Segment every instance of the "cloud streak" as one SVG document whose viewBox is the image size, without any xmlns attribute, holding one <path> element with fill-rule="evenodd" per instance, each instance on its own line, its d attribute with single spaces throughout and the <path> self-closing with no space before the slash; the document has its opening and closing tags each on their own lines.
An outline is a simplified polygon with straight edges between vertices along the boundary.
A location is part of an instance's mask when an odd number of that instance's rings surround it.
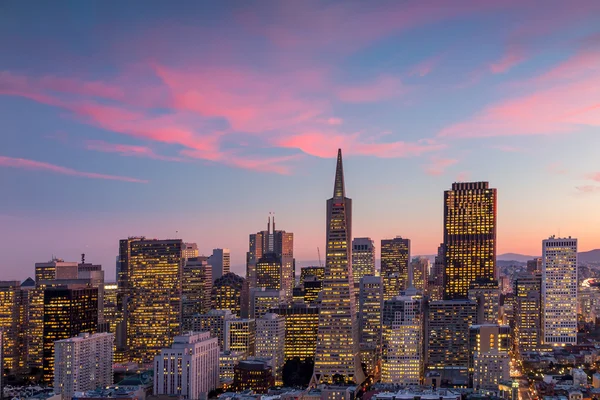
<svg viewBox="0 0 600 400">
<path fill-rule="evenodd" d="M 15 158 L 4 156 L 0 156 L 0 166 L 35 171 L 42 171 L 71 176 L 81 177 L 93 179 L 98 179 L 119 181 L 137 183 L 148 183 L 148 181 L 131 177 L 112 175 L 81 171 L 53 164 L 27 159 L 19 158 Z"/>
</svg>

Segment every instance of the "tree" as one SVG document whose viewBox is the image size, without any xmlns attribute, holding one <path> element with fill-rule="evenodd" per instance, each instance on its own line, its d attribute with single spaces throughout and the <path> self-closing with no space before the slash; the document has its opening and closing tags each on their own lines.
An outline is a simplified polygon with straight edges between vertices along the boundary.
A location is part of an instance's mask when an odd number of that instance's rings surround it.
<svg viewBox="0 0 600 400">
<path fill-rule="evenodd" d="M 298 356 L 285 362 L 282 372 L 282 378 L 284 386 L 305 388 L 310 382 L 314 368 L 314 361 L 311 357 L 307 358 L 302 362 Z"/>
</svg>

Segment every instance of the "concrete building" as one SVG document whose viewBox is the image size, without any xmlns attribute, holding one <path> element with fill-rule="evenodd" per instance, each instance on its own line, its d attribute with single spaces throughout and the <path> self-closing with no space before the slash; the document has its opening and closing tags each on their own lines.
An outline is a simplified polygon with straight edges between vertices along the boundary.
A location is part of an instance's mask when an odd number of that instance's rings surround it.
<svg viewBox="0 0 600 400">
<path fill-rule="evenodd" d="M 266 362 L 258 360 L 242 360 L 234 368 L 234 379 L 233 388 L 237 391 L 251 390 L 256 393 L 261 394 L 267 393 L 270 387 L 274 386 L 275 382 L 271 367 Z"/>
<path fill-rule="evenodd" d="M 497 281 L 485 279 L 476 279 L 470 286 L 468 293 L 468 298 L 477 303 L 477 324 L 497 324 L 499 319 L 499 312 L 500 292 Z"/>
<path fill-rule="evenodd" d="M 198 244 L 194 243 L 183 243 L 182 253 L 182 257 L 185 259 L 195 258 L 199 256 Z"/>
<path fill-rule="evenodd" d="M 577 239 L 571 238 L 557 238 L 553 236 L 542 241 L 542 299 L 543 309 L 542 324 L 544 344 L 554 345 L 577 344 L 577 288 L 578 284 L 577 261 Z"/>
<path fill-rule="evenodd" d="M 372 275 L 372 276 L 376 275 L 375 264 L 375 260 L 376 256 L 375 251 L 375 243 L 371 238 L 366 237 L 362 238 L 354 238 L 352 241 L 352 269 L 355 286 L 358 290 L 358 285 L 361 279 L 365 276 Z"/>
<path fill-rule="evenodd" d="M 359 285 L 359 299 L 358 316 L 361 354 L 361 361 L 367 365 L 367 372 L 374 372 L 379 360 L 379 350 L 381 347 L 381 319 L 383 291 L 381 277 L 368 275 L 361 278 Z"/>
<path fill-rule="evenodd" d="M 382 278 L 383 288 L 383 299 L 388 300 L 399 295 L 400 291 L 407 290 L 409 283 L 410 240 L 399 236 L 393 239 L 385 239 L 381 241 L 381 269 L 380 274 Z"/>
<path fill-rule="evenodd" d="M 99 333 L 93 334 L 83 333 L 75 337 L 54 342 L 55 359 L 54 366 L 54 392 L 65 398 L 71 398 L 75 392 L 83 392 L 93 390 L 99 387 L 103 388 L 113 384 L 113 355 L 114 333 Z"/>
<path fill-rule="evenodd" d="M 234 319 L 225 321 L 225 328 L 224 337 L 225 341 L 224 348 L 225 351 L 239 351 L 243 352 L 248 356 L 255 356 L 256 340 L 256 324 L 255 319 Z"/>
<path fill-rule="evenodd" d="M 233 383 L 234 375 L 234 369 L 240 361 L 244 360 L 247 357 L 245 353 L 241 351 L 222 351 L 219 355 L 219 376 L 221 381 L 230 381 L 230 383 Z"/>
<path fill-rule="evenodd" d="M 278 307 L 281 303 L 285 301 L 285 292 L 282 290 L 266 289 L 261 287 L 250 289 L 250 304 L 249 317 L 257 319 L 268 313 L 270 309 Z"/>
<path fill-rule="evenodd" d="M 192 319 L 191 327 L 194 332 L 210 332 L 212 337 L 217 338 L 219 347 L 223 352 L 225 345 L 225 325 L 226 321 L 236 319 L 236 316 L 229 310 L 214 310 L 214 309 L 205 314 L 195 315 Z"/>
<path fill-rule="evenodd" d="M 231 261 L 230 250 L 217 248 L 218 249 L 213 249 L 212 255 L 208 257 L 208 264 L 212 266 L 212 276 L 213 282 L 225 275 L 230 273 Z"/>
<path fill-rule="evenodd" d="M 198 333 L 192 332 L 186 335 L 176 336 L 171 347 L 163 350 L 154 359 L 154 395 L 167 395 L 178 396 L 183 399 L 192 400 L 200 399 L 202 394 L 206 395 L 211 391 L 217 388 L 219 383 L 219 350 L 217 339 L 213 337 L 207 332 Z"/>
<path fill-rule="evenodd" d="M 510 380 L 510 369 L 509 360 L 510 360 L 508 352 L 495 350 L 482 353 L 475 352 L 474 356 L 473 387 L 477 390 L 497 390 L 500 382 Z"/>
<path fill-rule="evenodd" d="M 268 313 L 256 320 L 256 348 L 255 357 L 271 358 L 273 370 L 277 381 L 281 381 L 282 374 L 282 370 L 285 360 L 285 317 L 272 313 Z"/>
</svg>

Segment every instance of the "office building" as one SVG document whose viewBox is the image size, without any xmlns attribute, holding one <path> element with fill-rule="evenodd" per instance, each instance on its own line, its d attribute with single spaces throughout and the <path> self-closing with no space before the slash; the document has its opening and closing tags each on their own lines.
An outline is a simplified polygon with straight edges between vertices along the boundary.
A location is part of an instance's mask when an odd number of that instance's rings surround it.
<svg viewBox="0 0 600 400">
<path fill-rule="evenodd" d="M 212 308 L 211 295 L 213 281 L 212 278 L 212 268 L 208 263 L 206 257 L 191 257 L 184 260 L 182 287 L 182 325 L 184 330 L 191 330 L 191 321 L 194 315 L 208 312 Z"/>
<path fill-rule="evenodd" d="M 307 357 L 315 358 L 317 342 L 317 335 L 319 320 L 319 308 L 302 303 L 296 303 L 291 305 L 281 305 L 277 308 L 271 309 L 271 312 L 279 315 L 285 317 L 285 335 L 284 356 L 286 361 L 297 357 L 304 361 Z"/>
<path fill-rule="evenodd" d="M 225 322 L 224 341 L 225 339 L 224 350 L 234 352 L 239 351 L 243 352 L 248 356 L 255 356 L 256 340 L 256 324 L 255 319 L 235 319 L 231 320 L 226 320 Z"/>
<path fill-rule="evenodd" d="M 473 387 L 477 390 L 487 390 L 494 391 L 498 390 L 499 383 L 509 381 L 510 379 L 510 360 L 508 352 L 495 350 L 483 353 L 475 352 L 474 357 L 473 382 Z"/>
<path fill-rule="evenodd" d="M 543 266 L 542 258 L 534 258 L 534 259 L 527 261 L 527 271 L 531 274 L 541 273 L 542 271 L 542 264 Z"/>
<path fill-rule="evenodd" d="M 445 257 L 444 246 L 442 243 L 438 248 L 437 255 L 436 255 L 430 271 L 428 287 L 426 293 L 431 301 L 438 301 L 443 299 L 444 281 L 444 269 Z"/>
<path fill-rule="evenodd" d="M 193 258 L 197 258 L 199 255 L 198 247 L 196 243 L 183 243 L 182 252 L 182 258 L 187 259 Z"/>
<path fill-rule="evenodd" d="M 355 286 L 358 288 L 358 284 L 363 277 L 369 275 L 376 275 L 375 264 L 375 260 L 376 256 L 375 251 L 375 243 L 371 238 L 365 237 L 367 238 L 354 238 L 352 241 L 352 269 Z"/>
<path fill-rule="evenodd" d="M 423 341 L 423 303 L 422 296 L 415 291 L 408 291 L 402 296 L 398 296 L 384 302 L 382 328 L 383 332 L 382 355 L 382 383 L 401 383 L 405 385 L 420 385 L 422 381 L 424 368 Z"/>
<path fill-rule="evenodd" d="M 399 237 L 392 239 L 385 239 L 381 241 L 381 268 L 380 275 L 382 276 L 383 288 L 383 297 L 385 301 L 399 295 L 400 291 L 407 289 L 409 282 L 410 240 Z"/>
<path fill-rule="evenodd" d="M 303 301 L 307 303 L 307 304 L 316 305 L 318 304 L 319 296 L 323 288 L 323 281 L 318 280 L 317 277 L 311 275 L 306 277 L 303 284 L 303 293 L 304 297 Z"/>
<path fill-rule="evenodd" d="M 293 250 L 293 233 L 275 229 L 275 217 L 270 215 L 268 218 L 267 230 L 255 233 L 249 235 L 249 251 L 247 254 L 247 270 L 246 275 L 248 282 L 249 288 L 261 287 L 284 290 L 286 300 L 291 300 L 295 281 L 294 261 Z M 261 278 L 261 274 L 257 270 L 257 263 L 270 252 L 272 254 L 262 262 L 277 263 L 278 267 L 275 271 L 269 270 L 261 272 L 269 275 L 276 274 L 279 287 L 273 285 L 268 278 Z M 269 266 L 263 266 L 264 269 Z"/>
<path fill-rule="evenodd" d="M 230 383 L 233 383 L 234 375 L 234 368 L 243 360 L 247 358 L 245 352 L 239 351 L 235 352 L 227 351 L 222 351 L 219 355 L 219 376 L 221 381 L 230 381 Z"/>
<path fill-rule="evenodd" d="M 271 367 L 265 361 L 255 360 L 242 360 L 234 368 L 234 380 L 233 387 L 235 391 L 240 391 L 251 390 L 258 394 L 266 394 L 271 387 L 275 385 L 275 382 Z"/>
<path fill-rule="evenodd" d="M 50 261 L 45 263 L 35 263 L 35 282 L 67 279 L 78 279 L 78 263 L 74 262 L 66 262 L 62 259 L 54 258 Z"/>
<path fill-rule="evenodd" d="M 542 241 L 542 299 L 544 307 L 542 321 L 544 344 L 556 345 L 577 344 L 577 288 L 578 282 L 577 259 L 577 239 L 571 238 L 557 238 L 554 236 Z"/>
<path fill-rule="evenodd" d="M 26 328 L 23 324 L 23 312 L 21 286 L 19 281 L 0 281 L 0 329 L 3 333 L 2 357 L 3 363 L 0 363 L 0 374 L 7 370 L 9 373 L 14 372 L 25 365 L 25 360 L 26 354 L 23 352 L 22 343 Z"/>
<path fill-rule="evenodd" d="M 273 370 L 277 381 L 281 381 L 282 375 L 282 371 L 285 359 L 285 317 L 272 313 L 267 313 L 256 320 L 256 349 L 255 353 L 256 357 L 271 358 Z"/>
<path fill-rule="evenodd" d="M 43 289 L 37 286 L 35 281 L 30 277 L 21 283 L 20 290 L 21 288 L 22 322 L 24 329 L 22 333 L 22 352 L 26 368 L 37 368 L 41 370 L 43 366 L 42 360 L 43 354 Z"/>
<path fill-rule="evenodd" d="M 477 316 L 477 304 L 469 300 L 443 300 L 430 302 L 428 313 L 427 340 L 427 365 L 429 369 L 443 369 L 449 367 L 468 367 L 469 353 L 469 327 L 475 324 Z"/>
<path fill-rule="evenodd" d="M 309 266 L 301 268 L 300 283 L 301 284 L 303 284 L 308 276 L 313 276 L 319 281 L 324 281 L 325 277 L 325 267 L 319 266 Z"/>
<path fill-rule="evenodd" d="M 359 285 L 359 301 L 358 314 L 361 362 L 365 364 L 368 372 L 374 372 L 379 359 L 379 350 L 381 346 L 381 318 L 383 290 L 380 276 L 372 276 L 368 275 L 361 278 Z"/>
<path fill-rule="evenodd" d="M 597 318 L 600 314 L 600 287 L 594 286 L 580 286 L 578 289 L 578 313 L 585 322 L 595 323 Z"/>
<path fill-rule="evenodd" d="M 284 290 L 274 290 L 272 289 L 268 290 L 259 287 L 251 289 L 250 294 L 250 304 L 249 317 L 257 319 L 268 313 L 270 309 L 278 307 L 280 303 L 284 302 L 285 294 Z"/>
<path fill-rule="evenodd" d="M 365 378 L 360 364 L 359 347 L 359 338 L 351 261 L 352 215 L 352 202 L 345 194 L 345 190 L 341 148 L 338 153 L 333 197 L 327 201 L 327 237 L 325 278 L 321 295 L 317 345 L 312 383 L 331 383 L 335 375 L 347 382 L 361 383 Z"/>
<path fill-rule="evenodd" d="M 469 329 L 469 372 L 473 373 L 475 353 L 482 356 L 491 352 L 500 352 L 495 354 L 496 358 L 504 355 L 508 358 L 508 353 L 512 350 L 511 333 L 511 328 L 507 325 L 500 325 L 496 324 L 482 324 L 472 325 Z"/>
<path fill-rule="evenodd" d="M 98 289 L 79 285 L 64 285 L 60 286 L 49 287 L 44 290 L 43 333 L 43 381 L 47 383 L 53 383 L 54 363 L 54 343 L 60 340 L 72 338 L 82 333 L 96 333 L 98 318 Z"/>
<path fill-rule="evenodd" d="M 230 273 L 231 260 L 230 255 L 230 249 L 213 249 L 212 255 L 208 257 L 208 264 L 212 266 L 212 276 L 213 282 L 225 275 Z"/>
<path fill-rule="evenodd" d="M 0 330 L 0 370 L 1 368 L 2 365 L 3 367 L 3 332 L 4 331 Z M 0 393 L 2 394 L 4 393 L 3 388 L 3 376 L 4 374 L 2 370 L 1 369 L 0 372 Z"/>
<path fill-rule="evenodd" d="M 496 189 L 489 188 L 489 182 L 466 182 L 464 183 L 453 183 L 451 190 L 444 191 L 444 246 L 445 252 L 444 291 L 444 298 L 448 300 L 468 298 L 468 291 L 474 280 L 480 278 L 492 280 L 497 280 L 496 263 L 496 245 L 497 193 Z"/>
<path fill-rule="evenodd" d="M 471 285 L 468 292 L 468 298 L 477 303 L 478 314 L 477 319 L 477 324 L 494 324 L 498 323 L 499 317 L 499 302 L 500 292 L 497 281 L 484 279 L 476 279 Z"/>
<path fill-rule="evenodd" d="M 64 398 L 72 398 L 76 392 L 83 392 L 94 390 L 99 387 L 103 388 L 113 384 L 113 354 L 114 334 L 110 333 L 82 333 L 75 337 L 54 342 L 55 354 L 54 379 L 54 393 L 59 394 Z"/>
<path fill-rule="evenodd" d="M 163 349 L 154 359 L 154 395 L 167 395 L 176 396 L 181 399 L 193 400 L 200 399 L 207 396 L 209 392 L 217 388 L 219 383 L 219 349 L 216 338 L 212 337 L 209 332 L 191 332 L 184 335 L 176 336 L 171 347 Z"/>
<path fill-rule="evenodd" d="M 179 239 L 159 240 L 153 239 L 131 241 L 127 255 L 128 263 L 127 291 L 128 295 L 127 312 L 127 344 L 130 360 L 139 364 L 150 364 L 161 349 L 169 346 L 180 332 L 181 327 L 182 297 L 182 250 L 183 242 Z"/>
<path fill-rule="evenodd" d="M 541 315 L 542 311 L 541 294 L 541 289 L 542 281 L 541 272 L 532 275 L 528 274 L 523 274 L 516 277 L 514 281 L 514 342 L 516 352 L 520 354 L 524 352 L 535 351 L 540 349 L 542 334 L 542 320 Z"/>
<path fill-rule="evenodd" d="M 272 252 L 268 253 L 264 253 L 262 257 L 260 257 L 255 265 L 256 281 L 256 287 L 261 288 L 277 290 L 283 290 L 283 278 L 282 263 L 280 257 L 275 253 Z"/>
<path fill-rule="evenodd" d="M 242 315 L 242 310 L 243 306 L 248 307 L 243 300 L 248 297 L 247 290 L 247 283 L 245 279 L 233 273 L 228 273 L 214 280 L 211 295 L 212 309 L 222 310 L 227 309 L 239 317 Z"/>
<path fill-rule="evenodd" d="M 104 311 L 104 306 L 105 284 L 104 272 L 101 265 L 97 264 L 87 263 L 85 261 L 85 254 L 81 254 L 81 261 L 78 265 L 78 271 L 77 280 L 84 280 L 88 281 L 90 286 L 98 289 L 98 330 L 107 331 L 109 327 L 105 324 Z"/>
<path fill-rule="evenodd" d="M 212 337 L 217 338 L 219 348 L 222 350 L 225 348 L 225 322 L 227 321 L 236 319 L 236 316 L 230 310 L 222 309 L 221 310 L 211 309 L 205 314 L 195 315 L 192 320 L 192 325 L 191 330 L 197 332 L 210 332 Z"/>
<path fill-rule="evenodd" d="M 409 281 L 411 286 L 418 290 L 422 293 L 428 293 L 429 273 L 429 260 L 424 257 L 417 257 L 413 258 L 409 266 Z"/>
</svg>

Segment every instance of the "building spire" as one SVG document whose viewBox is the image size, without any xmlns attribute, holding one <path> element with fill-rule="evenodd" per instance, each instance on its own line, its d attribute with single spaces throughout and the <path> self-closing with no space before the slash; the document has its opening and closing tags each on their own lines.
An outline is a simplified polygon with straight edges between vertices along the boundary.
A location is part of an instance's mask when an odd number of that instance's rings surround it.
<svg viewBox="0 0 600 400">
<path fill-rule="evenodd" d="M 345 198 L 345 189 L 342 158 L 342 153 L 341 149 L 338 149 L 337 162 L 335 178 L 334 191 L 333 198 Z"/>
</svg>

